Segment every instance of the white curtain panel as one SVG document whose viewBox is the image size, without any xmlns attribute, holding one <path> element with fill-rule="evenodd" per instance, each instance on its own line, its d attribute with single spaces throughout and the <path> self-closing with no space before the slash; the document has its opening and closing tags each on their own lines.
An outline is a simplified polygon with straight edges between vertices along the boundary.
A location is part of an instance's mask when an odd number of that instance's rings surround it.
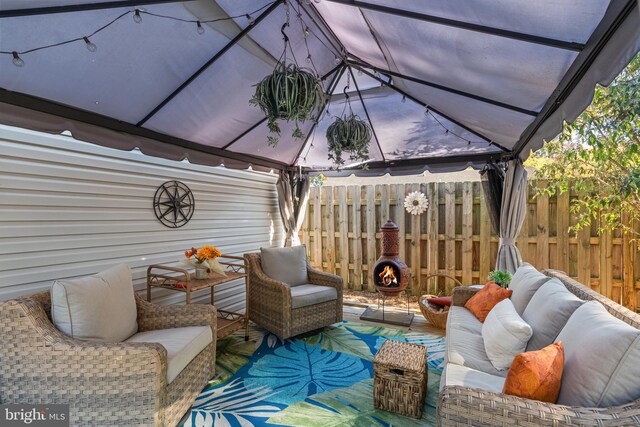
<svg viewBox="0 0 640 427">
<path fill-rule="evenodd" d="M 514 273 L 518 267 L 522 264 L 521 254 L 515 244 L 515 239 L 518 235 L 522 227 L 526 213 L 527 191 L 527 173 L 520 159 L 515 159 L 508 162 L 508 168 L 505 179 L 502 198 L 500 222 L 500 240 L 496 265 L 496 270 L 506 270 Z"/>
</svg>

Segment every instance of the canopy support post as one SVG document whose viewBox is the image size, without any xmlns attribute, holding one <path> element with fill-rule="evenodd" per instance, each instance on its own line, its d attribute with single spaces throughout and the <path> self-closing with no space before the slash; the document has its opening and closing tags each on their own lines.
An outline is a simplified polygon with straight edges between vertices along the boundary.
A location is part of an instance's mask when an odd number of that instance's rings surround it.
<svg viewBox="0 0 640 427">
<path fill-rule="evenodd" d="M 373 135 L 376 140 L 377 145 L 382 157 L 382 161 L 386 161 L 386 159 L 375 130 L 366 106 L 360 91 L 354 74 L 351 68 L 352 67 L 348 67 L 359 97 L 361 103 L 368 121 L 369 121 Z"/>
</svg>

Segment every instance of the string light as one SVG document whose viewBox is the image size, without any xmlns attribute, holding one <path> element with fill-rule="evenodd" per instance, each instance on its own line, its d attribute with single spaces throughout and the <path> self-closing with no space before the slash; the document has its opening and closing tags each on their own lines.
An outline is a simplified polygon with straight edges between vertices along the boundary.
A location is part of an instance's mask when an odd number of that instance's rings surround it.
<svg viewBox="0 0 640 427">
<path fill-rule="evenodd" d="M 304 36 L 307 37 L 310 35 L 310 31 L 309 27 L 305 26 L 304 31 Z"/>
<path fill-rule="evenodd" d="M 306 60 L 307 63 L 311 63 L 311 55 L 309 55 L 311 54 L 307 55 Z"/>
<path fill-rule="evenodd" d="M 401 102 L 404 103 L 406 103 L 406 96 L 403 95 Z"/>
<path fill-rule="evenodd" d="M 251 15 L 252 14 L 246 14 L 245 16 L 247 19 L 250 26 L 254 24 L 255 21 L 254 20 Z"/>
<path fill-rule="evenodd" d="M 203 34 L 204 30 L 203 23 L 209 23 L 237 19 L 245 16 L 250 20 L 250 24 L 254 23 L 251 14 L 256 14 L 273 5 L 273 1 L 249 13 L 244 13 L 239 15 L 200 21 L 198 20 L 191 20 L 165 15 L 157 14 L 140 9 L 129 10 L 124 12 L 86 36 L 79 36 L 66 40 L 21 51 L 8 51 L 0 50 L 0 55 L 11 55 L 13 64 L 17 67 L 23 67 L 25 62 L 21 56 L 30 53 L 46 49 L 54 48 L 79 41 L 83 41 L 87 49 L 92 52 L 97 51 L 97 46 L 89 39 L 98 33 L 103 31 L 124 17 L 131 14 L 134 22 L 137 23 L 142 23 L 142 14 L 146 14 L 152 16 L 163 19 L 167 19 L 187 23 L 195 23 L 196 25 L 198 34 Z"/>
<path fill-rule="evenodd" d="M 13 59 L 12 61 L 15 66 L 19 67 L 23 67 L 25 63 L 24 62 L 20 57 L 16 51 L 12 51 Z"/>
<path fill-rule="evenodd" d="M 97 50 L 97 46 L 89 40 L 89 38 L 85 36 L 83 39 L 86 45 L 87 50 L 91 51 L 89 52 L 94 52 Z"/>
<path fill-rule="evenodd" d="M 340 57 L 337 55 L 335 55 L 334 62 L 337 64 L 339 64 L 341 61 Z"/>
</svg>

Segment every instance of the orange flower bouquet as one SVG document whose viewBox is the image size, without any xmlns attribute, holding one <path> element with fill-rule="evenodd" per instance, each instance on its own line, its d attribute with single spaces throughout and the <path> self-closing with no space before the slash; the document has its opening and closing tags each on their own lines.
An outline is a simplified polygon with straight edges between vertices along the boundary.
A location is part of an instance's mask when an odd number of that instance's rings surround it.
<svg viewBox="0 0 640 427">
<path fill-rule="evenodd" d="M 185 255 L 186 259 L 185 263 L 190 266 L 195 267 L 196 271 L 196 278 L 199 279 L 208 278 L 211 272 L 215 272 L 226 276 L 224 269 L 217 259 L 223 254 L 215 247 L 211 245 L 204 245 L 199 248 L 192 247 L 190 250 L 185 251 Z"/>
</svg>

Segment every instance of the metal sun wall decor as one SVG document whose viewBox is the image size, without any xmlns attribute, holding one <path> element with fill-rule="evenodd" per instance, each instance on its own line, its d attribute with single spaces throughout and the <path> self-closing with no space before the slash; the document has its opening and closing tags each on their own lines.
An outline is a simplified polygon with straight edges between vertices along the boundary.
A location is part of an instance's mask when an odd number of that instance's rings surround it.
<svg viewBox="0 0 640 427">
<path fill-rule="evenodd" d="M 186 225 L 193 215 L 195 208 L 195 200 L 192 192 L 184 183 L 177 181 L 167 181 L 160 186 L 156 191 L 153 201 L 154 211 L 157 219 L 165 226 L 171 228 L 178 228 Z"/>
</svg>

